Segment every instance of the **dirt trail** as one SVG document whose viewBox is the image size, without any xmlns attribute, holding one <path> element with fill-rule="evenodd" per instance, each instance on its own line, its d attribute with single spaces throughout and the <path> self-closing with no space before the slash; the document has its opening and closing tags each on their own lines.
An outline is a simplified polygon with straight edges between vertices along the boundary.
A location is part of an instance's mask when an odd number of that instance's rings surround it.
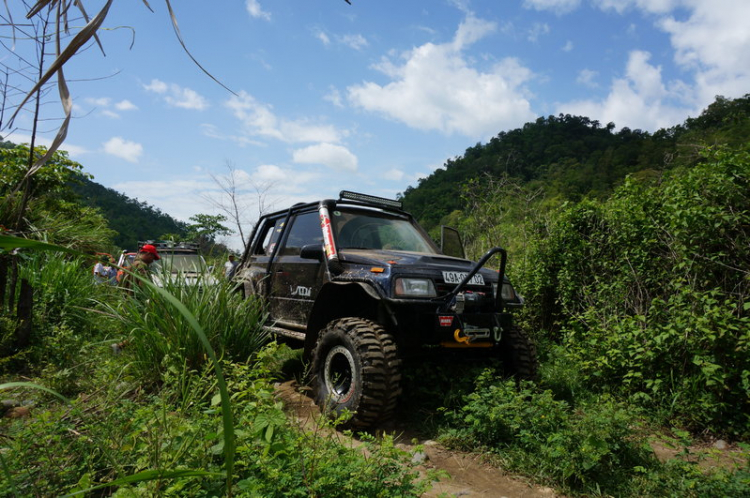
<svg viewBox="0 0 750 498">
<path fill-rule="evenodd" d="M 391 432 L 403 434 L 396 439 L 398 447 L 408 451 L 413 451 L 416 445 L 423 445 L 424 455 L 418 454 L 414 457 L 424 459 L 420 466 L 422 470 L 432 469 L 446 471 L 450 477 L 442 479 L 433 485 L 432 489 L 423 495 L 423 498 L 436 498 L 440 496 L 479 498 L 551 498 L 559 496 L 551 488 L 535 486 L 519 478 L 507 475 L 500 469 L 485 463 L 479 455 L 451 451 L 432 441 L 419 441 L 415 444 L 412 438 L 395 427 Z M 302 393 L 296 381 L 291 380 L 277 385 L 276 391 L 288 410 L 295 415 L 298 422 L 305 428 L 313 429 L 321 414 L 310 397 Z"/>
</svg>

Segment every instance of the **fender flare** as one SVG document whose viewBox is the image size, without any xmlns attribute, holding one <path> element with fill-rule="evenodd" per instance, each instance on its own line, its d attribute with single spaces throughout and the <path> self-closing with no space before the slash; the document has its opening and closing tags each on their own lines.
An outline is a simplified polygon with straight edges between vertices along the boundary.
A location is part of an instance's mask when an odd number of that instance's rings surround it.
<svg viewBox="0 0 750 498">
<path fill-rule="evenodd" d="M 366 282 L 354 281 L 327 282 L 321 289 L 317 296 L 309 317 L 305 340 L 304 355 L 307 359 L 315 347 L 319 333 L 331 320 L 352 316 L 344 310 L 338 309 L 331 303 L 346 302 L 346 300 L 359 299 L 358 304 L 363 297 L 368 301 L 371 308 L 364 318 L 376 320 L 379 313 L 384 310 L 391 321 L 395 320 L 383 298 L 374 287 Z"/>
</svg>

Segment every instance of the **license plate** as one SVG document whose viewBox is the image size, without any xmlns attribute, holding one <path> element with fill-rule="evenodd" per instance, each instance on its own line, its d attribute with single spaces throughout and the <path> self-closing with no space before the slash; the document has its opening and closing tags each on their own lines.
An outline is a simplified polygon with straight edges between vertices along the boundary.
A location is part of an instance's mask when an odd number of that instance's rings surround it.
<svg viewBox="0 0 750 498">
<path fill-rule="evenodd" d="M 456 284 L 460 283 L 468 274 L 468 272 L 443 271 L 443 276 L 445 283 Z M 484 280 L 481 274 L 477 272 L 471 279 L 468 283 L 470 285 L 484 285 Z"/>
</svg>

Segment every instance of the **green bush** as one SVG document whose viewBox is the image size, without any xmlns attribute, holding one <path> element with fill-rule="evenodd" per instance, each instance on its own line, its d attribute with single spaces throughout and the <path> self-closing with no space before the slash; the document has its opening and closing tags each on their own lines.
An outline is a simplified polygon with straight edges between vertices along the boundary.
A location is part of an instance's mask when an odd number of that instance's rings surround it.
<svg viewBox="0 0 750 498">
<path fill-rule="evenodd" d="M 469 451 L 481 450 L 494 456 L 504 469 L 524 474 L 538 482 L 556 486 L 567 495 L 602 496 L 684 496 L 689 497 L 718 496 L 749 496 L 750 482 L 747 468 L 735 471 L 720 469 L 706 470 L 693 461 L 674 459 L 663 464 L 658 461 L 644 437 L 647 431 L 641 420 L 642 412 L 607 395 L 593 396 L 588 391 L 570 403 L 556 398 L 552 391 L 542 389 L 530 383 L 521 384 L 497 379 L 493 371 L 488 370 L 477 378 L 475 391 L 465 396 L 463 407 L 446 411 L 441 439 L 447 445 Z M 572 389 L 560 389 L 564 381 L 557 380 L 557 388 L 569 394 Z M 556 372 L 569 370 L 564 364 L 555 368 Z M 542 371 L 543 377 L 553 373 Z"/>
<path fill-rule="evenodd" d="M 478 377 L 476 390 L 465 398 L 465 405 L 460 409 L 447 412 L 446 418 L 451 427 L 443 438 L 447 443 L 465 449 L 479 447 L 500 455 L 506 468 L 532 474 L 539 480 L 556 483 L 572 490 L 588 492 L 598 489 L 607 494 L 620 494 L 632 467 L 649 462 L 649 454 L 634 436 L 630 426 L 635 420 L 625 407 L 606 397 L 601 397 L 574 410 L 567 402 L 555 399 L 551 391 L 538 391 L 531 383 L 518 387 L 514 381 L 498 381 L 491 370 Z"/>
<path fill-rule="evenodd" d="M 124 354 L 137 360 L 131 365 L 138 377 L 147 384 L 161 381 L 165 369 L 172 368 L 182 369 L 184 364 L 190 370 L 200 369 L 208 360 L 203 345 L 183 314 L 178 313 L 168 298 L 155 287 L 143 285 L 134 296 L 124 293 L 120 305 L 110 307 L 111 312 L 119 319 L 125 332 Z M 263 328 L 265 313 L 261 300 L 245 299 L 230 285 L 224 282 L 210 283 L 204 280 L 190 285 L 178 279 L 166 283 L 164 289 L 180 301 L 195 317 L 207 335 L 208 340 L 218 357 L 228 360 L 244 362 L 251 358 L 268 340 L 267 332 Z"/>
<path fill-rule="evenodd" d="M 554 337 L 569 348 L 589 384 L 620 392 L 658 410 L 660 414 L 695 430 L 747 436 L 750 425 L 750 372 L 749 337 L 750 281 L 747 271 L 750 266 L 750 153 L 720 150 L 706 153 L 705 162 L 687 171 L 673 171 L 656 185 L 629 180 L 606 202 L 586 201 L 567 207 L 534 242 L 519 282 L 530 304 L 531 321 L 539 325 L 550 315 L 564 334 Z"/>
</svg>

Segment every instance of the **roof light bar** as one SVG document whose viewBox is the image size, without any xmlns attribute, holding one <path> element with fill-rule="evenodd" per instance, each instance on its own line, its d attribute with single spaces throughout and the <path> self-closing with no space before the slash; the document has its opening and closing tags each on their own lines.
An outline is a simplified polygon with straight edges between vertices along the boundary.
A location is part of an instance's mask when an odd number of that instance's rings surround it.
<svg viewBox="0 0 750 498">
<path fill-rule="evenodd" d="M 348 191 L 340 191 L 340 199 L 344 199 L 356 201 L 372 205 L 377 205 L 383 207 L 388 207 L 400 209 L 403 209 L 403 204 L 401 201 L 383 198 L 375 196 L 364 194 Z"/>
</svg>

